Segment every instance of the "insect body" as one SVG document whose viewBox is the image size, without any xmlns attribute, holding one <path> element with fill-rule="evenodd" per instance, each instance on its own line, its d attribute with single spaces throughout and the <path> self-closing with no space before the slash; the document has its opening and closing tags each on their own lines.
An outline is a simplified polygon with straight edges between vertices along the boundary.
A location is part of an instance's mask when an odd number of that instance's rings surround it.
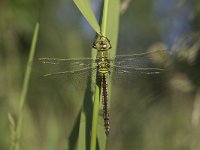
<svg viewBox="0 0 200 150">
<path fill-rule="evenodd" d="M 54 76 L 65 75 L 68 77 L 75 76 L 73 75 L 78 75 L 78 77 L 82 75 L 88 75 L 92 72 L 96 72 L 101 81 L 102 94 L 103 112 L 104 125 L 105 129 L 105 134 L 108 135 L 110 131 L 109 111 L 108 106 L 108 96 L 107 85 L 110 74 L 112 70 L 112 73 L 113 77 L 119 77 L 120 75 L 133 74 L 144 74 L 149 75 L 156 74 L 160 73 L 164 69 L 151 67 L 152 64 L 150 54 L 158 53 L 163 53 L 163 51 L 157 50 L 159 51 L 155 51 L 137 54 L 123 55 L 119 55 L 114 58 L 110 58 L 109 56 L 109 52 L 111 48 L 111 46 L 110 42 L 107 37 L 103 36 L 104 35 L 99 35 L 98 39 L 96 41 L 93 45 L 93 49 L 94 47 L 97 51 L 97 54 L 96 59 L 88 58 L 69 59 L 53 58 L 41 58 L 39 59 L 42 63 L 47 64 L 58 65 L 57 67 L 58 69 L 60 65 L 67 65 L 79 67 L 79 69 L 77 70 L 71 70 L 55 72 L 46 74 L 45 76 Z"/>
<path fill-rule="evenodd" d="M 109 40 L 105 37 L 100 35 L 99 40 L 98 40 L 93 44 L 93 48 L 97 49 L 97 58 L 96 56 L 97 68 L 98 74 L 101 80 L 102 91 L 102 95 L 103 111 L 103 115 L 105 131 L 106 136 L 108 136 L 110 129 L 109 113 L 108 106 L 108 102 L 107 85 L 107 78 L 110 73 L 110 63 L 108 59 L 108 50 L 111 49 L 111 45 Z"/>
</svg>

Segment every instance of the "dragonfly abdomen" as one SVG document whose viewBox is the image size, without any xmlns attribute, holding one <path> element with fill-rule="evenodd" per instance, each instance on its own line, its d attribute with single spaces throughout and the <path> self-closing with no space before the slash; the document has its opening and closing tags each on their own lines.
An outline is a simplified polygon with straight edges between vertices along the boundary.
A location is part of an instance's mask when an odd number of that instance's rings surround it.
<svg viewBox="0 0 200 150">
<path fill-rule="evenodd" d="M 101 78 L 102 80 L 102 95 L 103 111 L 103 116 L 104 122 L 105 132 L 106 136 L 108 136 L 110 129 L 109 113 L 108 106 L 108 101 L 107 86 L 106 76 L 104 73 Z"/>
</svg>

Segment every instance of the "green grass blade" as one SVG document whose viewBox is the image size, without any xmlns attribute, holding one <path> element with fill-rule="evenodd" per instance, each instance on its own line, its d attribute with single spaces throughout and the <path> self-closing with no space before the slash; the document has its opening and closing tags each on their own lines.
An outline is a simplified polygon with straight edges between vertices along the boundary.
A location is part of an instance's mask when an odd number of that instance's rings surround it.
<svg viewBox="0 0 200 150">
<path fill-rule="evenodd" d="M 103 35 L 109 38 L 111 42 L 112 48 L 110 51 L 111 57 L 113 57 L 116 53 L 117 42 L 118 38 L 119 23 L 120 9 L 119 11 L 120 5 L 120 1 L 118 0 L 104 0 L 103 16 L 102 18 L 101 31 Z"/>
<path fill-rule="evenodd" d="M 26 71 L 25 73 L 25 77 L 23 83 L 22 90 L 20 98 L 20 104 L 18 118 L 16 133 L 16 137 L 15 148 L 13 149 L 18 150 L 19 150 L 20 141 L 22 129 L 23 119 L 23 111 L 25 103 L 26 98 L 29 85 L 30 78 L 32 67 L 31 63 L 32 64 L 35 52 L 36 44 L 39 31 L 39 23 L 37 23 L 35 27 L 34 33 L 32 41 L 31 48 L 28 60 Z"/>
<path fill-rule="evenodd" d="M 120 3 L 119 0 L 104 0 L 103 19 L 102 17 L 101 33 L 109 38 L 111 42 L 112 46 L 111 56 L 113 57 L 116 53 L 117 41 L 119 22 L 119 7 Z M 99 143 L 99 149 L 105 149 L 106 138 L 104 130 L 105 129 L 101 127 L 101 131 L 97 130 L 98 124 L 99 107 L 100 107 L 99 103 L 101 98 L 101 85 L 100 81 L 97 81 L 96 84 L 95 95 L 93 96 L 94 98 L 93 112 L 92 123 L 91 139 L 90 146 L 90 150 L 96 150 L 97 131 L 98 131 Z M 83 0 L 74 0 L 75 3 L 86 19 L 98 34 L 100 30 L 100 28 L 94 15 L 94 14 L 91 9 L 89 0 L 81 1 Z M 81 130 L 85 130 L 80 125 L 79 136 L 79 147 L 77 148 L 81 149 L 80 145 L 83 141 L 84 135 L 85 135 L 85 131 L 81 131 Z M 94 59 L 96 55 L 96 51 L 95 53 L 93 49 L 92 52 L 92 56 Z M 108 94 L 110 98 L 110 90 L 109 90 Z M 81 119 L 81 123 L 85 121 Z M 85 146 L 81 148 L 85 150 Z M 108 89 L 110 89 L 111 88 L 109 86 Z M 86 117 L 82 117 L 80 118 L 84 118 Z M 87 140 L 89 139 L 84 139 Z"/>
<path fill-rule="evenodd" d="M 110 51 L 110 57 L 114 58 L 116 54 L 118 37 L 119 24 L 120 10 L 120 0 L 104 0 L 104 6 L 102 22 L 101 26 L 102 34 L 109 38 L 111 42 L 112 48 Z M 101 149 L 105 149 L 106 145 L 106 141 L 107 137 L 105 135 L 104 130 L 98 132 L 98 140 L 100 148 Z M 108 83 L 108 103 L 110 107 L 111 99 L 111 78 L 107 81 Z M 110 135 L 112 132 L 112 123 L 110 123 L 111 128 L 110 129 Z M 110 77 L 112 77 L 112 73 L 111 75 Z M 110 116 L 112 117 L 111 114 Z M 102 129 L 104 128 L 99 128 Z"/>
<path fill-rule="evenodd" d="M 117 41 L 118 37 L 119 19 L 119 11 L 120 1 L 118 0 L 104 0 L 103 14 L 101 28 L 102 34 L 110 39 L 112 46 L 112 51 L 111 49 L 110 54 L 113 58 L 116 53 Z M 100 91 L 102 85 L 97 82 L 96 84 L 96 88 L 94 104 L 93 116 L 92 125 L 92 130 L 93 128 L 91 135 L 92 135 L 91 140 L 91 150 L 96 150 L 96 139 L 98 134 L 98 137 L 99 149 L 101 150 L 105 149 L 106 142 L 106 138 L 104 128 L 100 127 L 97 130 L 97 127 L 99 111 L 95 110 L 98 109 L 96 108 L 103 107 L 99 105 L 99 101 L 101 100 L 101 95 L 102 95 Z M 108 97 L 110 101 L 111 91 L 111 87 L 109 83 L 108 86 Z M 93 53 L 93 58 L 95 55 L 95 53 Z"/>
<path fill-rule="evenodd" d="M 87 124 L 86 119 L 86 115 L 82 110 L 81 115 L 79 129 L 79 133 L 78 148 L 80 150 L 86 150 L 87 140 L 86 138 L 85 140 L 86 134 L 86 122 Z"/>
<path fill-rule="evenodd" d="M 85 18 L 94 30 L 98 33 L 100 32 L 100 28 L 96 18 L 93 11 L 92 11 L 91 7 L 90 0 L 73 0 L 76 5 L 79 9 Z"/>
<path fill-rule="evenodd" d="M 98 33 L 100 33 L 100 27 L 94 14 L 94 13 L 91 8 L 90 0 L 73 0 L 77 7 L 78 7 L 82 14 L 94 30 Z M 87 131 L 86 126 L 88 127 L 91 126 L 91 125 L 86 118 L 88 114 L 85 114 L 88 112 L 84 112 L 83 113 L 84 109 L 82 109 L 81 116 L 80 120 L 81 119 L 79 127 L 79 132 L 78 145 L 78 149 L 82 150 L 87 149 L 88 145 L 88 140 L 90 140 L 90 138 L 85 139 L 87 138 L 85 137 L 90 137 L 90 133 L 86 132 Z M 86 96 L 87 99 L 85 99 L 84 98 L 84 103 L 87 103 L 89 98 Z M 91 108 L 85 108 L 84 106 L 85 110 L 89 110 Z M 89 105 L 85 106 L 88 107 L 89 107 Z M 89 91 L 88 87 L 87 90 Z M 91 93 L 90 97 L 92 95 Z M 93 83 L 92 81 L 91 83 Z M 85 101 L 87 100 L 87 102 Z M 86 92 L 87 94 L 87 91 Z"/>
<path fill-rule="evenodd" d="M 83 103 L 82 107 L 80 111 L 80 117 L 78 135 L 78 150 L 86 150 L 90 149 L 90 134 L 92 118 L 92 108 L 93 104 L 91 95 L 92 95 L 91 91 L 91 87 L 90 86 L 91 80 L 89 79 L 87 84 L 88 86 L 85 92 L 84 100 Z"/>
<path fill-rule="evenodd" d="M 94 101 L 93 109 L 92 124 L 91 137 L 90 150 L 96 150 L 96 143 L 97 135 L 96 137 L 97 133 L 98 120 L 99 108 L 100 96 L 101 90 L 101 83 L 99 79 L 100 78 L 97 78 L 95 90 L 95 94 Z"/>
</svg>

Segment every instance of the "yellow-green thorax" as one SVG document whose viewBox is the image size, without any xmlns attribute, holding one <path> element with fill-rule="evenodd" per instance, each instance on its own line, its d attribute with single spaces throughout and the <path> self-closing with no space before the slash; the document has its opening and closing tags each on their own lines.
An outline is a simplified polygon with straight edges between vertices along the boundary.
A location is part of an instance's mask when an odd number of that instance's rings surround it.
<svg viewBox="0 0 200 150">
<path fill-rule="evenodd" d="M 100 35 L 97 40 L 93 45 L 93 49 L 94 47 L 97 51 L 97 55 L 96 59 L 98 71 L 101 77 L 102 76 L 107 74 L 111 71 L 109 71 L 109 66 L 110 68 L 108 57 L 109 59 L 109 49 L 111 49 L 111 45 L 109 39 L 107 37 Z"/>
</svg>

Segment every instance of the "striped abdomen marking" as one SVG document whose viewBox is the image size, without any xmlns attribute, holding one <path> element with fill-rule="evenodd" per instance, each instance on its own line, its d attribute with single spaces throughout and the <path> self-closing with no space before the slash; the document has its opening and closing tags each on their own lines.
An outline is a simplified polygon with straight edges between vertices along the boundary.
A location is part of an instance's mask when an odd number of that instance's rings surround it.
<svg viewBox="0 0 200 150">
<path fill-rule="evenodd" d="M 109 115 L 108 106 L 108 101 L 107 90 L 107 86 L 106 77 L 104 73 L 101 78 L 102 78 L 102 96 L 103 110 L 103 114 L 104 122 L 105 132 L 106 136 L 108 136 L 110 129 Z"/>
</svg>

